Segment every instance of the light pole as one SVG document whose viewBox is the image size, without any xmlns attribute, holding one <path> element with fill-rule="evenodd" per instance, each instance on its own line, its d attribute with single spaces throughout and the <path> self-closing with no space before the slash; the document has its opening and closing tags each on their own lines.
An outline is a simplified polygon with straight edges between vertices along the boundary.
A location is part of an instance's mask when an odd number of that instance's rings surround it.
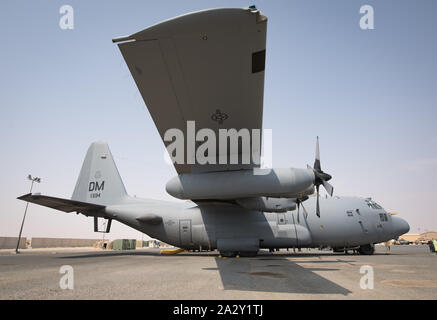
<svg viewBox="0 0 437 320">
<path fill-rule="evenodd" d="M 15 252 L 18 253 L 19 253 L 18 249 L 19 247 L 22 231 L 26 215 L 28 207 L 28 202 L 27 201 L 24 214 L 21 226 L 17 243 L 17 246 Z M 29 174 L 27 178 L 31 181 L 30 193 L 32 193 L 32 190 L 34 182 L 40 183 L 41 182 L 41 178 L 37 177 L 33 177 Z"/>
<path fill-rule="evenodd" d="M 104 242 L 104 240 L 105 232 L 102 232 L 103 236 L 102 237 L 102 249 L 105 249 Z M 106 226 L 106 221 L 104 221 L 103 224 L 103 230 L 105 230 Z"/>
</svg>

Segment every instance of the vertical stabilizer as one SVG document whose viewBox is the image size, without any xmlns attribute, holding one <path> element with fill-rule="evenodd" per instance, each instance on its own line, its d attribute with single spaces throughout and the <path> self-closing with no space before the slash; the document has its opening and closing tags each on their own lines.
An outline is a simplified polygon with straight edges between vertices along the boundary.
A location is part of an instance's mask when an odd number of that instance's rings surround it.
<svg viewBox="0 0 437 320">
<path fill-rule="evenodd" d="M 108 205 L 120 203 L 127 195 L 126 191 L 118 171 L 107 143 L 103 142 L 95 142 L 90 145 L 83 164 L 72 196 L 72 200 L 103 205 Z"/>
</svg>

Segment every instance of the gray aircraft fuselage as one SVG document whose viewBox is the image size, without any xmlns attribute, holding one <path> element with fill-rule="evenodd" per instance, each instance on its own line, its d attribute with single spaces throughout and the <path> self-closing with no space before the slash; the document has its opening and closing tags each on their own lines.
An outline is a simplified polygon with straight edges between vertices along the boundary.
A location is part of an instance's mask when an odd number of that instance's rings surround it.
<svg viewBox="0 0 437 320">
<path fill-rule="evenodd" d="M 320 246 L 343 247 L 353 247 L 381 242 L 396 238 L 410 230 L 407 222 L 401 218 L 389 214 L 383 209 L 377 209 L 370 207 L 364 198 L 354 197 L 338 197 L 328 198 L 320 197 L 320 202 L 323 212 L 320 218 L 314 214 L 316 197 L 312 196 L 305 202 L 306 216 L 302 207 L 298 210 L 289 211 L 285 213 L 273 213 L 247 210 L 235 205 L 225 203 L 221 204 L 214 203 L 196 204 L 192 202 L 177 203 L 126 197 L 122 204 L 107 206 L 105 212 L 107 216 L 169 244 L 186 249 L 216 249 L 219 239 L 231 239 L 238 244 L 238 240 L 252 239 L 259 242 L 259 248 L 316 247 Z"/>
<path fill-rule="evenodd" d="M 248 202 L 244 199 L 230 200 L 200 200 L 171 202 L 136 198 L 128 195 L 117 169 L 108 145 L 102 142 L 93 142 L 88 150 L 71 199 L 65 199 L 37 194 L 29 194 L 19 197 L 19 199 L 66 212 L 77 212 L 95 218 L 95 231 L 98 217 L 108 219 L 107 231 L 109 232 L 111 218 L 162 241 L 183 249 L 216 249 L 224 255 L 253 254 L 264 248 L 316 247 L 329 246 L 338 251 L 347 248 L 357 248 L 363 254 L 373 254 L 373 244 L 393 239 L 409 231 L 409 224 L 403 219 L 389 214 L 380 206 L 369 198 L 349 197 L 320 197 L 320 218 L 316 213 L 317 196 L 312 195 L 300 202 L 300 206 L 285 205 L 282 209 L 283 198 L 275 198 L 263 197 L 264 202 Z M 252 210 L 251 207 L 270 208 Z M 270 211 L 280 208 L 276 213 Z M 258 203 L 268 205 L 264 207 Z"/>
</svg>

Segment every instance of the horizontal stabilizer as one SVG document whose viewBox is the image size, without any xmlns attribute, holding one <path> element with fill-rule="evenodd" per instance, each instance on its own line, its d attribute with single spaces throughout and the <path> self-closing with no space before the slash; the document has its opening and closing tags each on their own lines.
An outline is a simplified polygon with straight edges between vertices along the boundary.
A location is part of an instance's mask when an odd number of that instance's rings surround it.
<svg viewBox="0 0 437 320">
<path fill-rule="evenodd" d="M 77 201 L 68 199 L 59 198 L 37 194 L 32 194 L 31 193 L 18 197 L 17 199 L 33 203 L 47 207 L 66 212 L 78 212 L 82 213 L 86 215 L 97 216 L 104 216 L 103 212 L 102 212 L 105 206 L 94 204 Z"/>
</svg>

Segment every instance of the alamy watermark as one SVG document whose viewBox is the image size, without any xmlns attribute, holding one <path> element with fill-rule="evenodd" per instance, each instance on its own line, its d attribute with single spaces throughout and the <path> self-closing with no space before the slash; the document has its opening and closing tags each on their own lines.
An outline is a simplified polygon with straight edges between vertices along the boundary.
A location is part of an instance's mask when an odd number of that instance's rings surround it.
<svg viewBox="0 0 437 320">
<path fill-rule="evenodd" d="M 374 28 L 374 10 L 372 6 L 370 5 L 363 5 L 362 7 L 361 5 L 359 12 L 364 15 L 362 15 L 359 22 L 360 28 L 363 30 L 373 30 Z"/>
<path fill-rule="evenodd" d="M 261 129 L 252 129 L 242 128 L 238 130 L 234 128 L 213 130 L 209 128 L 203 128 L 197 131 L 195 121 L 186 121 L 186 135 L 180 128 L 173 128 L 169 129 L 165 132 L 163 140 L 168 143 L 164 157 L 165 161 L 170 164 L 195 164 L 204 165 L 209 164 L 213 165 L 217 164 L 221 165 L 226 164 L 252 164 L 268 168 L 272 168 L 272 129 L 265 129 L 262 131 L 263 135 L 264 152 L 261 156 Z"/>
<path fill-rule="evenodd" d="M 60 279 L 59 284 L 61 289 L 66 290 L 73 290 L 74 288 L 74 271 L 72 266 L 68 265 L 62 265 L 59 271 L 60 274 L 64 274 Z"/>
<path fill-rule="evenodd" d="M 59 12 L 62 16 L 60 18 L 59 23 L 59 27 L 63 30 L 74 29 L 74 10 L 72 6 L 68 5 L 64 5 L 60 7 Z"/>
<path fill-rule="evenodd" d="M 364 290 L 370 289 L 374 289 L 374 270 L 372 266 L 366 265 L 364 265 L 360 267 L 360 274 L 364 274 L 360 279 L 360 288 Z"/>
</svg>

